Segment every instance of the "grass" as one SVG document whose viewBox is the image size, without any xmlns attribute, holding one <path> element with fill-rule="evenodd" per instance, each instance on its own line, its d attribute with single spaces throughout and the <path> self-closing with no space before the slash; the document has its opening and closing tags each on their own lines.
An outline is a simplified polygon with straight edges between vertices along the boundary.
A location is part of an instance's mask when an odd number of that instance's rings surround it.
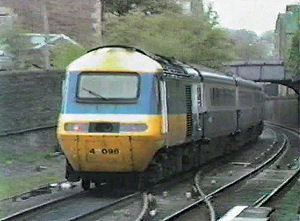
<svg viewBox="0 0 300 221">
<path fill-rule="evenodd" d="M 15 177 L 3 179 L 0 180 L 0 200 L 22 194 L 31 190 L 47 184 L 60 181 L 64 178 L 63 177 L 61 173 L 56 174 L 55 172 L 48 172 L 41 174 L 37 174 L 33 176 L 19 177 Z"/>
<path fill-rule="evenodd" d="M 64 156 L 57 156 L 53 157 L 52 154 L 54 151 L 54 145 L 46 146 L 39 142 L 31 144 L 19 146 L 10 140 L 10 142 L 2 141 L 0 147 L 0 200 L 18 195 L 48 184 L 51 183 L 61 181 L 64 177 Z M 46 170 L 38 171 L 36 168 L 40 166 L 45 166 Z"/>
<path fill-rule="evenodd" d="M 277 218 L 274 220 L 283 221 L 292 221 L 296 220 L 297 215 L 300 204 L 299 198 L 300 196 L 300 183 L 298 180 L 297 182 L 293 188 L 282 198 L 276 206 L 276 210 L 271 216 Z"/>
</svg>

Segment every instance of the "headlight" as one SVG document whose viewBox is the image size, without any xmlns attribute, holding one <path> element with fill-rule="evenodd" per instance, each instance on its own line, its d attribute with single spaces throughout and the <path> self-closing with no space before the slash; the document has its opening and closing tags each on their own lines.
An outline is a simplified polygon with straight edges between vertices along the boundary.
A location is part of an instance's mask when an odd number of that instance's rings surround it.
<svg viewBox="0 0 300 221">
<path fill-rule="evenodd" d="M 120 133 L 125 132 L 143 132 L 147 130 L 148 128 L 149 127 L 145 124 L 120 124 Z"/>
<path fill-rule="evenodd" d="M 89 130 L 89 124 L 87 123 L 69 123 L 65 124 L 65 131 L 74 132 L 82 133 L 83 132 L 88 132 Z"/>
<path fill-rule="evenodd" d="M 66 132 L 67 130 L 68 132 L 85 133 L 125 133 L 142 132 L 146 131 L 149 127 L 145 124 L 129 124 L 109 123 L 66 123 L 64 127 Z"/>
</svg>

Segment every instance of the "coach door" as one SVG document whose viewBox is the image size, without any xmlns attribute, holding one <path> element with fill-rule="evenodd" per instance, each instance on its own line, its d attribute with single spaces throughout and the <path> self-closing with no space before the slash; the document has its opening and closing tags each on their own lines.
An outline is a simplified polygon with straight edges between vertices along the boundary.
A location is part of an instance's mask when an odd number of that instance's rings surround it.
<svg viewBox="0 0 300 221">
<path fill-rule="evenodd" d="M 196 140 L 200 139 L 203 135 L 203 100 L 202 95 L 203 93 L 202 84 L 194 84 L 193 87 L 193 113 L 194 131 L 193 135 L 194 134 L 193 138 Z"/>
<path fill-rule="evenodd" d="M 162 133 L 167 136 L 168 132 L 168 116 L 167 99 L 166 82 L 163 78 L 160 82 L 160 97 L 161 107 L 162 123 L 161 128 L 162 126 Z"/>
<path fill-rule="evenodd" d="M 187 133 L 187 119 L 186 94 L 190 92 L 183 81 L 175 78 L 167 77 L 164 83 L 161 84 L 163 87 L 165 83 L 166 99 L 165 102 L 162 97 L 163 106 L 162 107 L 162 112 L 164 116 L 163 118 L 166 118 L 165 123 L 167 123 L 167 146 L 178 145 L 186 141 Z M 164 92 L 164 90 L 162 87 L 162 96 Z"/>
</svg>

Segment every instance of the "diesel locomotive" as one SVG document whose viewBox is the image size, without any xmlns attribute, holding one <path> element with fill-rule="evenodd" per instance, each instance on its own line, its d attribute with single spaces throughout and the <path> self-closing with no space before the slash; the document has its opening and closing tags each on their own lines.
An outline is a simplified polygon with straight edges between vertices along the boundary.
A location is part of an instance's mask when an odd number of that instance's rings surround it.
<svg viewBox="0 0 300 221">
<path fill-rule="evenodd" d="M 135 178 L 155 182 L 183 171 L 190 169 L 229 152 L 246 143 L 257 140 L 263 129 L 263 109 L 265 96 L 260 86 L 253 82 L 234 77 L 230 77 L 207 68 L 196 65 L 190 65 L 165 57 L 153 54 L 136 48 L 124 46 L 106 46 L 94 49 L 76 60 L 68 66 L 62 92 L 62 109 L 59 117 L 57 133 L 59 143 L 66 158 L 66 178 L 70 181 L 77 181 L 82 180 L 82 186 L 85 190 L 90 188 L 92 181 L 97 185 L 104 182 L 118 182 Z"/>
</svg>

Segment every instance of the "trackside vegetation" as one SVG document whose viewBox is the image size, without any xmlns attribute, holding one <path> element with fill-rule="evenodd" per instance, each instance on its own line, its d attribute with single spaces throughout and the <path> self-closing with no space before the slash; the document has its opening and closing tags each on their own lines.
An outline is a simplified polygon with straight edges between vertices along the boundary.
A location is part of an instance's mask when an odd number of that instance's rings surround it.
<svg viewBox="0 0 300 221">
<path fill-rule="evenodd" d="M 65 69 L 67 65 L 77 58 L 83 55 L 87 51 L 83 48 L 72 44 L 64 44 L 57 46 L 53 51 L 52 49 L 51 59 L 53 66 L 58 69 Z"/>
<path fill-rule="evenodd" d="M 288 67 L 292 72 L 293 74 L 300 75 L 300 30 L 299 32 L 295 34 L 292 40 L 292 43 L 290 51 L 288 63 Z"/>
<path fill-rule="evenodd" d="M 143 15 L 139 14 L 135 15 L 129 15 L 112 19 L 107 25 L 104 35 L 106 44 L 117 44 L 128 45 L 148 50 L 152 52 L 175 58 L 185 62 L 200 64 L 215 68 L 221 68 L 222 62 L 230 61 L 234 58 L 233 43 L 226 32 L 214 25 L 210 23 L 208 18 L 204 16 L 184 16 L 180 14 L 169 13 L 160 15 L 152 16 Z"/>
</svg>

